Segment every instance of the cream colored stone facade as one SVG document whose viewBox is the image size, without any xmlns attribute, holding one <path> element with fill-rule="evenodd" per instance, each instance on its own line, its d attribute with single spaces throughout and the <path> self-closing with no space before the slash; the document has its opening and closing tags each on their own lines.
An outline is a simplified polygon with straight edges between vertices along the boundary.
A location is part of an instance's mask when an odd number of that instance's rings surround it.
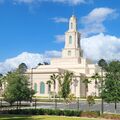
<svg viewBox="0 0 120 120">
<path fill-rule="evenodd" d="M 88 92 L 86 92 L 85 87 L 85 86 L 82 79 L 86 77 L 90 78 L 93 75 L 100 72 L 100 68 L 89 60 L 85 58 L 83 58 L 83 50 L 81 49 L 80 42 L 80 34 L 77 29 L 77 19 L 74 15 L 70 18 L 69 25 L 69 29 L 65 34 L 65 46 L 63 50 L 62 51 L 62 56 L 61 58 L 57 58 L 51 59 L 50 65 L 44 65 L 38 66 L 38 67 L 33 69 L 29 69 L 26 73 L 30 75 L 30 80 L 32 84 L 33 89 L 36 89 L 37 93 L 36 92 L 36 96 L 49 96 L 49 89 L 47 84 L 46 83 L 49 79 L 50 81 L 50 77 L 53 73 L 58 74 L 66 70 L 70 71 L 74 73 L 74 77 L 72 81 L 71 89 L 71 93 L 72 93 L 77 97 L 84 97 L 93 94 L 98 96 L 98 89 L 95 88 L 95 81 L 92 80 L 91 84 L 88 85 Z M 58 82 L 56 79 L 56 87 L 55 92 L 58 93 Z M 55 91 L 53 89 L 53 85 L 52 84 L 51 91 Z"/>
</svg>

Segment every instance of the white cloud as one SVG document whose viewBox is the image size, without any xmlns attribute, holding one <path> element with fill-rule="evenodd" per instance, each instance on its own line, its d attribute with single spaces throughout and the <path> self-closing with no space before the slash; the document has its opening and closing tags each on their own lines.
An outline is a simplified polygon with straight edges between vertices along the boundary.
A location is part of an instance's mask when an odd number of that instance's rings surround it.
<svg viewBox="0 0 120 120">
<path fill-rule="evenodd" d="M 95 61 L 97 61 L 102 58 L 104 59 L 111 60 L 115 59 L 119 60 L 120 58 L 120 38 L 116 37 L 117 36 L 107 35 L 103 34 L 105 33 L 101 33 L 90 37 L 84 38 L 81 39 L 81 45 L 84 52 L 84 56 L 87 58 L 89 58 Z M 28 67 L 34 67 L 39 63 L 43 63 L 45 61 L 49 62 L 51 57 L 60 57 L 62 52 L 53 50 L 54 51 L 46 51 L 44 54 L 34 53 L 23 52 L 23 53 L 13 58 L 8 59 L 3 62 L 0 62 L 0 73 L 4 73 L 8 71 L 12 70 L 18 67 L 19 64 L 23 62 L 27 64 Z"/>
<path fill-rule="evenodd" d="M 67 23 L 68 21 L 68 19 L 66 18 L 60 17 L 56 17 L 51 19 L 53 20 L 53 21 L 57 23 Z"/>
<path fill-rule="evenodd" d="M 101 32 L 105 32 L 106 30 L 105 26 L 104 25 L 104 21 L 107 20 L 113 19 L 117 17 L 118 14 L 117 14 L 115 9 L 108 8 L 104 8 L 104 7 L 102 8 L 96 8 L 91 11 L 87 16 L 82 17 L 81 22 L 82 25 L 83 23 L 84 28 L 80 30 L 82 32 L 83 36 L 87 36 L 93 34 L 99 33 Z"/>
<path fill-rule="evenodd" d="M 42 63 L 46 61 L 48 62 L 51 60 L 49 59 L 53 57 L 57 57 L 61 56 L 61 52 L 57 51 L 47 51 L 43 54 L 33 53 L 24 52 L 21 54 L 13 58 L 6 59 L 4 62 L 0 62 L 0 73 L 5 73 L 14 69 L 18 67 L 18 65 L 24 62 L 29 68 L 34 67 L 36 67 L 38 63 Z"/>
<path fill-rule="evenodd" d="M 30 4 L 34 2 L 38 2 L 38 0 L 13 0 L 13 2 L 20 3 L 25 3 Z"/>
<path fill-rule="evenodd" d="M 48 58 L 60 57 L 61 56 L 61 52 L 59 51 L 54 50 L 52 51 L 46 51 L 45 53 L 45 57 Z"/>
<path fill-rule="evenodd" d="M 108 35 L 106 35 L 102 33 L 100 33 L 100 34 L 92 36 L 93 37 L 83 38 L 81 42 L 85 57 L 89 58 L 95 61 L 97 61 L 102 58 L 109 60 L 117 59 L 118 61 L 120 58 L 120 38 L 114 36 Z"/>
<path fill-rule="evenodd" d="M 87 3 L 95 0 L 12 0 L 13 2 L 20 3 L 24 3 L 29 4 L 37 2 L 48 2 L 59 3 L 71 5 L 75 5 Z"/>
<path fill-rule="evenodd" d="M 65 40 L 65 35 L 56 35 L 55 38 L 56 42 L 61 43 L 59 42 L 64 42 Z"/>
<path fill-rule="evenodd" d="M 83 3 L 87 3 L 85 2 L 90 0 L 50 0 L 53 2 L 66 3 L 66 4 L 75 5 Z"/>
<path fill-rule="evenodd" d="M 81 41 L 81 45 L 84 52 L 84 57 L 88 58 L 94 61 L 98 61 L 99 59 L 103 58 L 107 60 L 113 60 L 115 59 L 120 60 L 120 38 L 119 38 L 115 36 L 110 35 L 106 35 L 103 33 L 99 33 L 99 34 L 91 36 L 91 37 L 82 38 Z M 61 40 L 61 41 L 58 39 L 57 38 L 57 42 L 64 42 L 65 39 Z M 61 34 L 60 36 L 62 36 Z"/>
</svg>

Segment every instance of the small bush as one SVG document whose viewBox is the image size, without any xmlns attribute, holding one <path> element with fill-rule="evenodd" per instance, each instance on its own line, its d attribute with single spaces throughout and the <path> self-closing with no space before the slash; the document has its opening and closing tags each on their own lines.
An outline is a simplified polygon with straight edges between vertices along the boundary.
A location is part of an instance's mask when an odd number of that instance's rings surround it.
<svg viewBox="0 0 120 120">
<path fill-rule="evenodd" d="M 102 117 L 106 119 L 107 119 L 120 120 L 120 115 L 112 114 L 104 114 L 100 117 Z"/>
<path fill-rule="evenodd" d="M 56 109 L 58 110 L 55 111 L 55 115 L 60 115 L 58 116 L 63 115 L 63 111 L 61 110 Z"/>
<path fill-rule="evenodd" d="M 81 115 L 83 117 L 91 117 L 89 118 L 93 117 L 96 118 L 100 116 L 100 112 L 98 111 L 85 111 L 87 112 L 82 112 Z"/>
</svg>

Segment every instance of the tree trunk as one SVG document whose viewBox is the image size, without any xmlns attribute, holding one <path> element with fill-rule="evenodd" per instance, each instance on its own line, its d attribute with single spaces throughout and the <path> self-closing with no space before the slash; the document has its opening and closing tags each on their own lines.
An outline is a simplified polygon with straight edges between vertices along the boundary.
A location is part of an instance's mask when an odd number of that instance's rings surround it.
<svg viewBox="0 0 120 120">
<path fill-rule="evenodd" d="M 104 102 L 102 97 L 101 102 L 101 112 L 103 115 L 104 109 Z"/>
<path fill-rule="evenodd" d="M 18 109 L 18 100 L 17 102 L 17 111 Z"/>
<path fill-rule="evenodd" d="M 90 111 L 90 104 L 88 104 L 89 108 L 88 107 L 88 111 Z"/>
<path fill-rule="evenodd" d="M 19 103 L 19 107 L 21 110 L 21 100 Z"/>
<path fill-rule="evenodd" d="M 115 99 L 115 113 L 117 113 L 117 103 Z"/>
</svg>

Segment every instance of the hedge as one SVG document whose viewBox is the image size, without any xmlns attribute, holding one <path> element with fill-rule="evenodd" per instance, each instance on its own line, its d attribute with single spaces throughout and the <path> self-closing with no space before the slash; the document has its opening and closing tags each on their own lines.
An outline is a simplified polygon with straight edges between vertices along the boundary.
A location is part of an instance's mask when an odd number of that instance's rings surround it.
<svg viewBox="0 0 120 120">
<path fill-rule="evenodd" d="M 18 110 L 14 109 L 16 110 L 5 110 L 0 112 L 3 114 L 11 114 L 26 115 L 51 115 L 66 116 L 75 116 L 80 117 L 81 116 L 85 116 L 85 115 L 89 117 L 96 117 L 100 116 L 100 112 L 98 111 L 85 112 L 81 111 L 73 110 L 63 110 L 55 109 L 57 110 L 53 109 L 22 109 Z"/>
<path fill-rule="evenodd" d="M 51 115 L 64 116 L 68 116 L 83 117 L 90 117 L 94 118 L 101 117 L 107 119 L 120 120 L 120 115 L 112 114 L 104 114 L 100 116 L 100 111 L 86 111 L 70 110 L 63 110 L 55 109 L 57 110 L 53 109 L 21 109 L 17 110 L 16 109 L 12 110 L 4 110 L 0 111 L 1 114 L 10 114 L 25 115 Z"/>
</svg>

